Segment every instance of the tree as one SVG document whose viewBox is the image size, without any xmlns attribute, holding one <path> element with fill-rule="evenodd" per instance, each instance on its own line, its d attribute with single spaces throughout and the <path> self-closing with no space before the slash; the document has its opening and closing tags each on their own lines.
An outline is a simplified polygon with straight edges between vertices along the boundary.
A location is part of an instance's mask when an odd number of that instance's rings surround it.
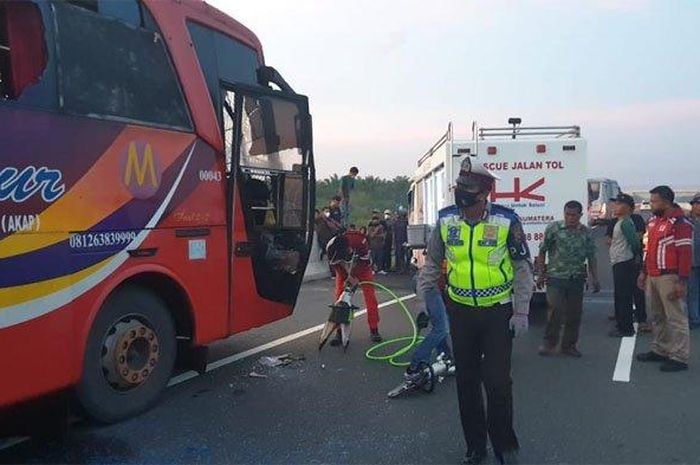
<svg viewBox="0 0 700 465">
<path fill-rule="evenodd" d="M 387 209 L 395 211 L 400 207 L 407 208 L 407 196 L 410 185 L 410 179 L 406 176 L 397 176 L 390 180 L 372 176 L 358 177 L 355 182 L 355 188 L 351 195 L 351 203 L 352 207 L 351 220 L 358 228 L 368 223 L 373 209 L 383 210 Z M 332 197 L 340 193 L 340 178 L 336 173 L 328 178 L 317 181 L 316 188 L 316 208 L 320 209 L 327 205 Z"/>
</svg>

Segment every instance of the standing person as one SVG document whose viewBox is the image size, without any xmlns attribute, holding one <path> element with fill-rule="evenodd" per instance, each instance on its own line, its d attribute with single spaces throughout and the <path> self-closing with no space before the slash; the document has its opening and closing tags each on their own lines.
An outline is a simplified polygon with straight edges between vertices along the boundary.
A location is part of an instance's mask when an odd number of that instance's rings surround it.
<svg viewBox="0 0 700 465">
<path fill-rule="evenodd" d="M 325 207 L 321 213 L 316 209 L 315 224 L 315 229 L 318 242 L 321 250 L 319 259 L 323 261 L 326 252 L 327 245 L 331 238 L 340 232 L 340 225 L 332 220 L 330 217 L 331 213 L 329 207 Z M 329 269 L 331 278 L 335 278 L 335 269 L 329 264 Z"/>
<path fill-rule="evenodd" d="M 690 352 L 690 341 L 688 315 L 684 306 L 687 295 L 687 282 L 691 271 L 692 253 L 692 226 L 681 208 L 674 203 L 675 194 L 669 186 L 658 186 L 650 191 L 651 195 L 650 202 L 653 216 L 648 225 L 648 246 L 643 273 L 639 276 L 638 285 L 646 290 L 649 310 L 652 316 L 653 341 L 649 352 L 638 354 L 637 360 L 643 362 L 663 362 L 660 369 L 665 372 L 687 371 Z"/>
<path fill-rule="evenodd" d="M 326 209 L 322 212 L 317 209 L 315 211 L 314 223 L 316 235 L 320 249 L 320 260 L 323 260 L 325 253 L 327 244 L 333 235 L 326 213 L 328 213 Z"/>
<path fill-rule="evenodd" d="M 370 252 L 367 237 L 358 231 L 348 230 L 332 238 L 329 242 L 327 248 L 330 263 L 335 269 L 335 299 L 338 300 L 344 291 L 346 278 L 353 286 L 363 282 L 370 282 L 374 280 L 370 258 Z M 370 331 L 370 338 L 372 342 L 381 342 L 382 338 L 378 330 L 379 318 L 378 304 L 374 288 L 371 284 L 362 284 L 361 287 L 367 309 L 367 320 Z M 337 346 L 342 344 L 341 334 L 339 330 L 330 345 Z"/>
<path fill-rule="evenodd" d="M 651 333 L 651 326 L 648 322 L 646 310 L 646 298 L 644 290 L 635 285 L 633 294 L 634 312 L 635 319 L 638 324 L 637 332 L 642 333 Z M 637 234 L 640 247 L 643 256 L 644 246 L 643 242 L 646 231 L 646 223 L 643 217 L 637 213 L 631 213 L 630 218 L 634 224 Z M 613 232 L 617 219 L 615 219 L 607 224 L 606 233 L 608 246 L 611 245 Z M 609 320 L 616 321 L 615 312 L 609 316 Z M 639 271 L 641 273 L 641 266 Z"/>
<path fill-rule="evenodd" d="M 329 217 L 336 225 L 339 230 L 342 226 L 347 226 L 343 222 L 343 218 L 340 206 L 341 204 L 341 197 L 336 195 L 337 196 L 332 197 L 329 203 Z"/>
<path fill-rule="evenodd" d="M 340 184 L 340 193 L 341 201 L 340 206 L 342 214 L 342 222 L 343 226 L 349 225 L 351 210 L 350 198 L 351 192 L 355 187 L 355 180 L 359 172 L 358 168 L 353 166 L 350 169 L 348 174 L 341 177 Z"/>
<path fill-rule="evenodd" d="M 427 247 L 424 266 L 419 277 L 419 290 L 428 298 L 437 294 L 442 276 L 443 260 L 447 262 L 446 292 L 444 300 L 449 318 L 449 325 L 456 368 L 458 397 L 461 420 L 467 451 L 464 462 L 477 465 L 486 459 L 487 432 L 497 459 L 502 463 L 510 463 L 515 457 L 519 444 L 513 428 L 511 358 L 513 334 L 527 329 L 530 297 L 532 293 L 532 274 L 527 245 L 520 220 L 513 210 L 487 202 L 496 178 L 481 165 L 472 167 L 470 156 L 462 162 L 455 190 L 455 205 L 441 210 Z M 482 395 L 482 382 L 487 396 L 486 409 Z"/>
<path fill-rule="evenodd" d="M 610 332 L 610 337 L 629 337 L 635 334 L 633 323 L 633 310 L 634 292 L 637 287 L 636 283 L 641 268 L 642 258 L 642 251 L 636 229 L 631 217 L 634 207 L 634 199 L 629 195 L 620 193 L 616 198 L 612 199 L 614 212 L 617 219 L 613 228 L 610 249 L 610 259 L 613 271 L 614 293 L 614 303 L 616 322 L 616 329 Z"/>
<path fill-rule="evenodd" d="M 403 273 L 407 270 L 407 257 L 406 244 L 408 240 L 407 233 L 407 229 L 408 223 L 406 211 L 403 209 L 399 209 L 397 218 L 394 224 L 394 244 L 396 260 L 396 268 L 398 272 Z"/>
<path fill-rule="evenodd" d="M 383 257 L 382 270 L 389 273 L 392 269 L 392 256 L 393 240 L 394 230 L 393 232 L 394 222 L 391 210 L 387 209 L 384 212 L 383 223 L 385 227 L 385 236 L 383 250 Z"/>
<path fill-rule="evenodd" d="M 688 306 L 689 324 L 691 329 L 696 329 L 700 327 L 700 194 L 696 194 L 691 201 L 691 210 L 689 218 L 693 226 L 693 246 L 692 244 L 693 255 L 691 272 L 688 285 Z"/>
<path fill-rule="evenodd" d="M 561 343 L 561 354 L 577 358 L 582 356 L 577 347 L 582 313 L 584 285 L 586 281 L 586 263 L 590 274 L 593 292 L 600 292 L 600 287 L 597 271 L 596 248 L 589 229 L 580 222 L 583 208 L 580 202 L 572 200 L 566 203 L 564 209 L 564 220 L 551 223 L 547 226 L 537 261 L 538 278 L 537 282 L 538 288 L 547 283 L 548 318 L 543 343 L 539 350 L 539 354 L 545 356 L 554 355 L 559 342 L 560 330 L 563 322 L 564 332 Z"/>
<path fill-rule="evenodd" d="M 369 244 L 371 251 L 372 260 L 375 270 L 380 274 L 387 274 L 382 270 L 383 260 L 384 242 L 386 233 L 384 225 L 381 223 L 378 210 L 374 210 L 370 221 L 367 228 L 367 235 L 369 239 Z"/>
</svg>

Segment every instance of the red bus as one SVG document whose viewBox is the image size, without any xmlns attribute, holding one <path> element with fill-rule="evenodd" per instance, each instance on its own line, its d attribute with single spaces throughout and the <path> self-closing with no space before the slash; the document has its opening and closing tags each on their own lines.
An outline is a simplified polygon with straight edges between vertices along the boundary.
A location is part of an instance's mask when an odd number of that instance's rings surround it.
<svg viewBox="0 0 700 465">
<path fill-rule="evenodd" d="M 171 377 L 176 361 L 188 360 L 202 369 L 208 343 L 291 315 L 309 256 L 312 238 L 314 183 L 311 124 L 307 98 L 296 93 L 273 68 L 265 66 L 261 45 L 256 36 L 238 22 L 199 0 L 21 0 L 0 2 L 0 367 L 0 406 L 6 410 L 60 391 L 73 393 L 86 413 L 100 422 L 115 422 L 151 407 Z"/>
</svg>

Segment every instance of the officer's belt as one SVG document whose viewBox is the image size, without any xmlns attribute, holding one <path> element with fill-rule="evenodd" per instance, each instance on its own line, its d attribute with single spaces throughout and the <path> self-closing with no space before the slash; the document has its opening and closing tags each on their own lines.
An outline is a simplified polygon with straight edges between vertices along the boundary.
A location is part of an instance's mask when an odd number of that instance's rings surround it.
<svg viewBox="0 0 700 465">
<path fill-rule="evenodd" d="M 485 298 L 492 297 L 512 289 L 513 285 L 513 281 L 512 280 L 502 285 L 483 289 L 469 289 L 461 288 L 450 285 L 448 285 L 451 291 L 458 296 L 466 298 Z"/>
</svg>

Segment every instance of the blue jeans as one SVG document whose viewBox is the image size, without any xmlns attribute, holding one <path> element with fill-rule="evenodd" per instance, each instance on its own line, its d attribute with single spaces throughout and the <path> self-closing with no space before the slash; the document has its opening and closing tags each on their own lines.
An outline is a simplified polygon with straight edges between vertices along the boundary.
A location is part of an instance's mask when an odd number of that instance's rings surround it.
<svg viewBox="0 0 700 465">
<path fill-rule="evenodd" d="M 691 270 L 691 274 L 688 283 L 688 296 L 687 301 L 689 324 L 690 322 L 691 327 L 700 327 L 700 267 L 693 267 Z"/>
<path fill-rule="evenodd" d="M 413 354 L 411 362 L 411 369 L 415 369 L 420 362 L 430 363 L 431 354 L 434 349 L 439 353 L 444 353 L 447 357 L 452 358 L 452 353 L 448 344 L 449 330 L 446 306 L 440 293 L 436 288 L 425 292 L 424 298 L 427 311 L 429 315 L 431 324 L 431 330 L 422 342 L 416 349 Z"/>
</svg>

